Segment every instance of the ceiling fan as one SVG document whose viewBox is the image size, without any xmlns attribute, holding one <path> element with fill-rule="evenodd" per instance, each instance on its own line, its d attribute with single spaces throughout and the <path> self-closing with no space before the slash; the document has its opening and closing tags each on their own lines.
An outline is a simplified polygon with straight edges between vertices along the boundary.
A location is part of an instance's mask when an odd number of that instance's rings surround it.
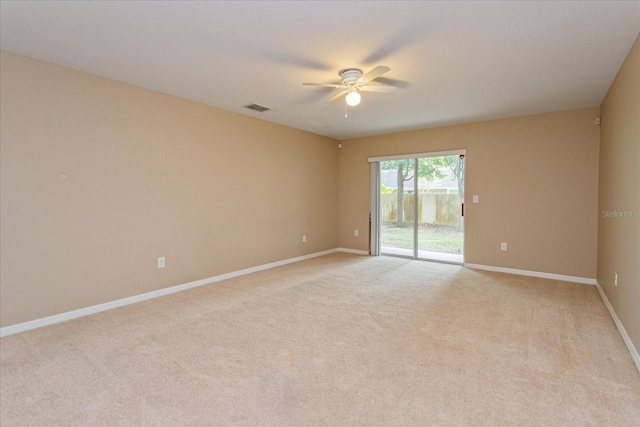
<svg viewBox="0 0 640 427">
<path fill-rule="evenodd" d="M 341 91 L 326 102 L 330 102 L 346 95 L 346 104 L 350 106 L 355 106 L 359 104 L 361 100 L 360 92 L 367 92 L 390 93 L 397 88 L 389 85 L 370 85 L 368 83 L 388 72 L 390 68 L 386 66 L 379 65 L 374 68 L 365 74 L 360 69 L 354 68 L 349 68 L 338 71 L 341 78 L 341 84 L 321 83 L 303 83 L 303 85 L 325 87 L 337 89 L 341 89 Z"/>
</svg>

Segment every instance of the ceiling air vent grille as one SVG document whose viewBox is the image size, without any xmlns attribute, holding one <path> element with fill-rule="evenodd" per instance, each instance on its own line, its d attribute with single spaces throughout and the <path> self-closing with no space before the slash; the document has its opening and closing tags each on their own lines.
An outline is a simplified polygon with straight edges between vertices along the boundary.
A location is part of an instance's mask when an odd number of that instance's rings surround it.
<svg viewBox="0 0 640 427">
<path fill-rule="evenodd" d="M 245 108 L 246 108 L 260 112 L 264 112 L 267 111 L 272 110 L 272 108 L 262 105 L 254 103 L 252 104 L 246 105 Z"/>
</svg>

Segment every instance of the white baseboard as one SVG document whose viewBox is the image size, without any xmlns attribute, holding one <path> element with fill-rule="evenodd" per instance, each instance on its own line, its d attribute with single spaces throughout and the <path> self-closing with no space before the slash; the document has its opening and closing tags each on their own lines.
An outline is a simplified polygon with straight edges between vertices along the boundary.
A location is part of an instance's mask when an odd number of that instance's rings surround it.
<svg viewBox="0 0 640 427">
<path fill-rule="evenodd" d="M 368 251 L 352 249 L 344 248 L 338 248 L 338 251 L 341 252 L 353 254 L 362 255 L 369 255 L 369 253 Z"/>
<path fill-rule="evenodd" d="M 167 295 L 200 286 L 248 274 L 300 261 L 333 253 L 340 251 L 340 249 L 336 248 L 319 252 L 283 260 L 216 276 L 141 294 L 105 303 L 71 311 L 38 319 L 0 328 L 0 337 L 11 335 L 25 331 L 42 327 L 85 316 L 120 307 Z"/>
<path fill-rule="evenodd" d="M 640 372 L 640 356 L 632 341 L 631 340 L 609 301 L 598 281 L 597 280 L 595 285 L 601 298 L 609 312 L 632 357 L 638 371 Z"/>
<path fill-rule="evenodd" d="M 573 276 L 562 275 L 542 272 L 524 270 L 500 267 L 466 263 L 463 266 L 473 269 L 491 271 L 533 277 L 564 281 L 592 285 L 596 285 L 596 279 Z"/>
</svg>

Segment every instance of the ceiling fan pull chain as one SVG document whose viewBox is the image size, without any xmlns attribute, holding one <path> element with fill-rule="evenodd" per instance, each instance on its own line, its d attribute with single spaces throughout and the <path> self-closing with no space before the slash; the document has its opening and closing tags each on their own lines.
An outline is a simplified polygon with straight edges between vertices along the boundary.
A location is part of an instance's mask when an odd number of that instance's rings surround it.
<svg viewBox="0 0 640 427">
<path fill-rule="evenodd" d="M 345 118 L 349 117 L 348 116 L 348 104 L 345 103 Z"/>
</svg>

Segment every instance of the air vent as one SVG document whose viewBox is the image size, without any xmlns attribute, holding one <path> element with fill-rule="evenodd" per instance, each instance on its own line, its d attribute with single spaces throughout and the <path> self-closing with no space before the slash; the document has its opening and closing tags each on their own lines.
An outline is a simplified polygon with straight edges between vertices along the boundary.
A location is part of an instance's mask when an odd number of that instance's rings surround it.
<svg viewBox="0 0 640 427">
<path fill-rule="evenodd" d="M 251 109 L 259 112 L 263 112 L 267 111 L 272 110 L 272 108 L 262 105 L 254 103 L 252 104 L 246 105 L 245 108 Z"/>
</svg>

